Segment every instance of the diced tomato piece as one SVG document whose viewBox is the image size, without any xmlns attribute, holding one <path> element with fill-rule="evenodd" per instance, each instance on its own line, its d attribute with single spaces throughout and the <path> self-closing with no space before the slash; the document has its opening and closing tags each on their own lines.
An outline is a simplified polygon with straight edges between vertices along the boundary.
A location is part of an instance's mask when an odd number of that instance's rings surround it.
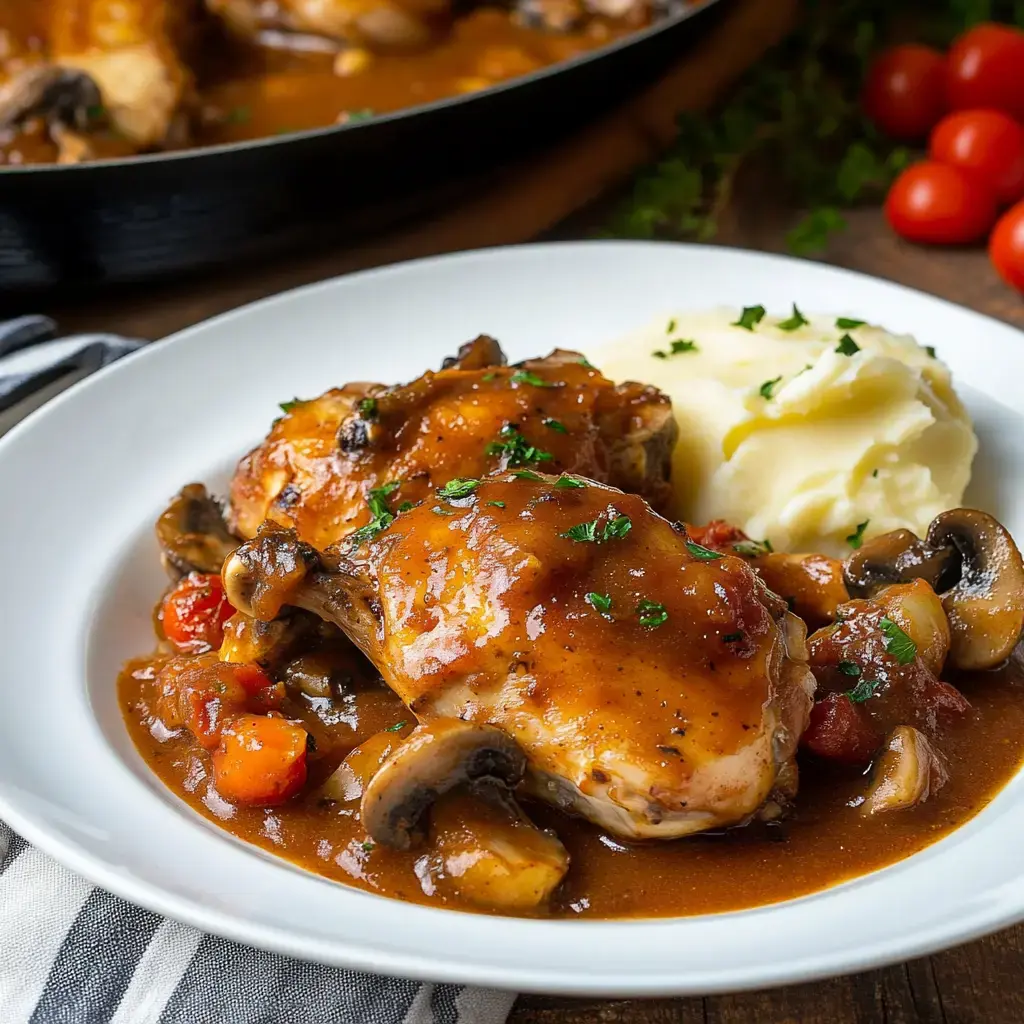
<svg viewBox="0 0 1024 1024">
<path fill-rule="evenodd" d="M 297 794 L 305 784 L 307 773 L 306 763 L 308 734 L 301 725 L 277 716 L 242 715 L 225 724 L 221 731 L 220 744 L 212 756 L 216 789 L 228 801 L 245 805 L 268 806 L 283 803 Z"/>
<path fill-rule="evenodd" d="M 166 638 L 182 651 L 198 654 L 219 648 L 223 640 L 224 624 L 235 612 L 226 597 L 221 577 L 214 574 L 191 573 L 180 581 L 164 600 L 160 614 L 161 625 Z"/>
<path fill-rule="evenodd" d="M 713 520 L 703 526 L 686 525 L 687 534 L 691 541 L 709 549 L 731 554 L 734 553 L 734 544 L 750 540 L 745 532 L 723 520 Z"/>
<path fill-rule="evenodd" d="M 832 693 L 814 705 L 811 711 L 809 725 L 801 740 L 803 748 L 820 757 L 852 765 L 863 765 L 868 763 L 881 744 L 882 737 L 866 709 L 860 704 L 855 704 L 846 694 Z"/>
<path fill-rule="evenodd" d="M 203 659 L 189 665 L 190 659 L 180 659 L 169 664 L 161 674 L 160 718 L 168 728 L 177 728 L 183 726 L 193 733 L 199 744 L 210 750 L 217 746 L 224 722 L 246 711 L 271 710 L 280 707 L 284 697 L 283 684 L 275 684 L 257 665 L 228 663 Z"/>
</svg>

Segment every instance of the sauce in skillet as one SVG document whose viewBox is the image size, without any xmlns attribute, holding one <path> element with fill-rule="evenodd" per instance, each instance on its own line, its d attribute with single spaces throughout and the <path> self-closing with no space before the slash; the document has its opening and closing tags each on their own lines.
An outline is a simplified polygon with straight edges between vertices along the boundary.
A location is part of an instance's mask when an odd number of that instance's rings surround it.
<svg viewBox="0 0 1024 1024">
<path fill-rule="evenodd" d="M 546 913 L 555 917 L 657 917 L 735 910 L 802 896 L 901 860 L 937 841 L 978 813 L 1018 769 L 1024 757 L 1024 667 L 1019 654 L 1003 669 L 955 681 L 974 708 L 970 713 L 943 726 L 937 740 L 949 766 L 949 782 L 926 802 L 903 812 L 864 817 L 850 804 L 865 791 L 867 780 L 860 771 L 837 769 L 803 758 L 800 786 L 794 809 L 780 824 L 754 824 L 718 835 L 693 836 L 678 841 L 631 845 L 603 834 L 596 827 L 533 804 L 527 809 L 538 824 L 554 828 L 572 856 L 572 868 Z M 184 730 L 169 735 L 155 717 L 154 678 L 160 657 L 131 661 L 119 679 L 119 693 L 128 728 L 140 752 L 156 775 L 195 810 L 235 835 L 321 875 L 394 898 L 471 910 L 473 906 L 424 892 L 415 869 L 421 851 L 404 853 L 369 844 L 351 808 L 307 797 L 270 810 L 235 807 L 222 800 L 210 786 L 209 757 Z M 351 693 L 344 698 L 290 697 L 282 711 L 305 724 L 317 742 L 307 792 L 311 792 L 361 739 L 409 718 L 409 713 L 354 650 L 350 656 Z"/>
</svg>

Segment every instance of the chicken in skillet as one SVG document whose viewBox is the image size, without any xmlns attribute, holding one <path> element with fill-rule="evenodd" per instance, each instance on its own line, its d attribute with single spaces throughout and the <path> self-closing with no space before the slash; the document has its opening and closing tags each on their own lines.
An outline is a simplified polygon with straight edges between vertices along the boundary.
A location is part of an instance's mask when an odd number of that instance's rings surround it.
<svg viewBox="0 0 1024 1024">
<path fill-rule="evenodd" d="M 343 628 L 422 723 L 456 719 L 496 727 L 517 743 L 528 759 L 527 787 L 534 795 L 628 838 L 670 838 L 745 821 L 795 791 L 794 754 L 810 710 L 815 682 L 807 669 L 804 626 L 740 558 L 712 552 L 690 541 L 683 530 L 658 517 L 640 497 L 570 475 L 545 476 L 528 469 L 454 482 L 392 520 L 383 519 L 321 555 L 291 532 L 270 524 L 226 560 L 225 589 L 234 606 L 259 619 L 272 619 L 287 605 L 305 608 Z"/>
<path fill-rule="evenodd" d="M 230 521 L 237 535 L 252 538 L 265 520 L 296 529 L 300 538 L 320 550 L 379 517 L 385 496 L 396 509 L 410 502 L 431 501 L 432 489 L 458 477 L 479 477 L 503 468 L 577 473 L 642 495 L 656 508 L 663 507 L 669 492 L 670 456 L 678 433 L 668 400 L 653 387 L 629 383 L 615 385 L 576 353 L 561 351 L 510 368 L 495 340 L 483 336 L 463 347 L 458 358 L 404 386 L 351 384 L 312 400 L 291 402 L 264 442 L 241 461 L 231 484 Z"/>
</svg>

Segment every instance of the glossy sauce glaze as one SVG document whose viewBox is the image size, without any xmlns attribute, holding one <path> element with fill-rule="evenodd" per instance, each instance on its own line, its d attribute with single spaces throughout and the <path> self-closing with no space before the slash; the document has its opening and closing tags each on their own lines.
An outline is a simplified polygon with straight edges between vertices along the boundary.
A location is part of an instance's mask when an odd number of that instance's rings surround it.
<svg viewBox="0 0 1024 1024">
<path fill-rule="evenodd" d="M 970 713 L 941 724 L 937 740 L 949 767 L 949 782 L 928 801 L 903 812 L 864 817 L 855 806 L 867 783 L 864 770 L 835 768 L 801 754 L 801 787 L 795 805 L 784 820 L 668 842 L 629 843 L 605 834 L 595 826 L 534 803 L 526 805 L 535 822 L 556 830 L 572 857 L 571 870 L 544 915 L 558 917 L 659 917 L 737 910 L 809 894 L 906 858 L 936 841 L 978 813 L 1018 769 L 1024 756 L 1024 673 L 1019 652 L 1006 667 L 955 681 L 972 704 Z M 119 696 L 129 731 L 142 757 L 162 782 L 199 813 L 240 838 L 326 877 L 394 898 L 466 910 L 475 909 L 447 893 L 422 870 L 423 851 L 398 852 L 369 842 L 358 821 L 358 806 L 317 800 L 314 789 L 361 739 L 409 720 L 409 713 L 353 649 L 337 654 L 349 667 L 351 690 L 344 698 L 290 696 L 282 711 L 304 723 L 317 743 L 305 797 L 273 809 L 235 807 L 221 799 L 211 785 L 209 755 L 183 730 L 171 733 L 158 721 L 154 677 L 166 655 L 132 661 L 119 678 Z"/>
</svg>

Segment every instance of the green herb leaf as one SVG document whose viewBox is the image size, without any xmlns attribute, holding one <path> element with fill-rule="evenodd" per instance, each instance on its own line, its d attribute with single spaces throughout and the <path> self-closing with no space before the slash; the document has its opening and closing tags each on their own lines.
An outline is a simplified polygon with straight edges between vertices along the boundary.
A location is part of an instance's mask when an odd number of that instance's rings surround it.
<svg viewBox="0 0 1024 1024">
<path fill-rule="evenodd" d="M 438 497 L 447 500 L 457 500 L 471 495 L 480 485 L 481 480 L 469 478 L 456 478 L 450 481 L 437 491 Z"/>
<path fill-rule="evenodd" d="M 491 371 L 483 375 L 484 376 L 480 379 L 484 382 L 489 382 L 494 380 L 497 376 L 496 371 Z"/>
<path fill-rule="evenodd" d="M 773 379 L 763 382 L 759 388 L 759 393 L 761 397 L 767 400 L 771 400 L 773 397 L 773 391 L 776 385 L 783 379 L 781 375 Z"/>
<path fill-rule="evenodd" d="M 562 386 L 558 383 L 545 381 L 544 379 L 529 371 L 523 370 L 517 370 L 512 375 L 510 379 L 511 383 L 518 383 L 526 384 L 538 387 L 552 388 Z"/>
<path fill-rule="evenodd" d="M 630 532 L 632 525 L 631 519 L 627 516 L 619 514 L 605 525 L 601 540 L 607 541 L 613 539 L 620 539 L 626 536 Z"/>
<path fill-rule="evenodd" d="M 404 720 L 398 722 L 391 726 L 385 728 L 383 731 L 388 732 L 396 732 L 400 731 L 404 728 L 410 723 Z"/>
<path fill-rule="evenodd" d="M 685 542 L 685 545 L 690 555 L 698 560 L 705 561 L 717 560 L 724 556 L 720 553 L 709 549 L 687 538 Z"/>
<path fill-rule="evenodd" d="M 251 109 L 246 106 L 239 106 L 229 111 L 225 116 L 225 123 L 232 124 L 245 124 L 251 120 Z"/>
<path fill-rule="evenodd" d="M 511 475 L 516 478 L 523 479 L 535 482 L 543 482 L 543 478 L 536 473 L 529 470 L 514 470 Z"/>
<path fill-rule="evenodd" d="M 598 519 L 577 525 L 562 533 L 562 537 L 578 542 L 593 542 L 598 543 L 623 538 L 630 532 L 632 525 L 630 517 L 619 514 L 607 521 L 600 532 L 598 532 Z"/>
<path fill-rule="evenodd" d="M 390 495 L 400 487 L 402 481 L 390 481 L 377 488 L 370 489 L 366 498 L 371 514 L 371 522 L 351 534 L 349 540 L 353 543 L 358 545 L 376 536 L 392 524 L 396 516 L 391 511 L 387 500 Z"/>
<path fill-rule="evenodd" d="M 670 342 L 670 351 L 666 352 L 664 351 L 656 350 L 651 354 L 659 358 L 666 359 L 671 355 L 699 351 L 698 345 L 695 341 L 687 339 L 677 339 Z"/>
<path fill-rule="evenodd" d="M 842 317 L 837 318 L 835 323 L 837 328 L 843 330 L 852 330 L 866 325 L 866 321 Z"/>
<path fill-rule="evenodd" d="M 732 643 L 741 642 L 744 638 L 744 632 L 736 632 L 734 633 L 727 634 L 722 637 L 723 642 L 728 643 Z"/>
<path fill-rule="evenodd" d="M 360 845 L 363 852 L 368 853 L 372 852 L 375 847 L 375 843 L 370 840 L 362 841 Z"/>
<path fill-rule="evenodd" d="M 670 335 L 675 332 L 677 324 L 676 319 L 670 319 L 667 325 L 665 334 Z"/>
<path fill-rule="evenodd" d="M 839 672 L 847 676 L 857 678 L 861 676 L 861 668 L 855 663 L 850 661 L 844 660 L 837 663 L 837 668 Z"/>
<path fill-rule="evenodd" d="M 553 418 L 546 418 L 542 420 L 542 424 L 546 427 L 559 433 L 568 434 L 568 430 L 563 423 Z"/>
<path fill-rule="evenodd" d="M 608 595 L 604 595 L 594 592 L 590 592 L 585 595 L 584 600 L 596 610 L 602 613 L 606 613 L 611 609 L 612 603 L 612 598 Z"/>
<path fill-rule="evenodd" d="M 928 355 L 933 359 L 937 358 L 936 350 L 934 346 L 925 346 L 925 350 Z"/>
<path fill-rule="evenodd" d="M 562 489 L 582 489 L 587 487 L 587 484 L 578 478 L 563 473 L 554 484 L 555 488 Z"/>
<path fill-rule="evenodd" d="M 859 345 L 855 342 L 849 334 L 844 334 L 841 338 L 835 350 L 836 353 L 849 357 L 852 356 L 861 350 Z"/>
<path fill-rule="evenodd" d="M 597 542 L 597 519 L 576 525 L 561 534 L 562 537 L 578 542 Z"/>
<path fill-rule="evenodd" d="M 343 123 L 357 123 L 373 118 L 375 111 L 371 108 L 367 107 L 345 112 L 346 116 Z"/>
<path fill-rule="evenodd" d="M 749 331 L 753 331 L 755 326 L 763 319 L 766 314 L 765 306 L 760 305 L 749 307 L 744 307 L 738 320 L 730 325 L 736 326 Z"/>
<path fill-rule="evenodd" d="M 412 501 L 404 501 L 396 508 L 396 513 L 399 514 L 409 511 L 416 507 L 417 503 Z"/>
<path fill-rule="evenodd" d="M 867 520 L 857 525 L 853 534 L 847 536 L 846 540 L 852 549 L 859 549 L 862 545 L 864 537 L 864 533 L 871 520 Z"/>
<path fill-rule="evenodd" d="M 750 540 L 739 542 L 733 545 L 733 550 L 738 554 L 745 557 L 759 557 L 772 552 L 774 550 L 769 539 L 761 541 Z"/>
<path fill-rule="evenodd" d="M 792 308 L 792 315 L 786 320 L 780 322 L 776 325 L 779 330 L 790 332 L 798 329 L 803 326 L 809 324 L 809 320 L 805 318 L 794 302 Z"/>
<path fill-rule="evenodd" d="M 506 507 L 506 503 L 502 501 L 496 500 L 487 501 L 487 505 L 504 509 Z"/>
<path fill-rule="evenodd" d="M 786 236 L 787 248 L 796 255 L 804 255 L 824 249 L 833 234 L 846 230 L 847 222 L 838 209 L 832 206 L 823 206 L 809 212 Z"/>
<path fill-rule="evenodd" d="M 279 407 L 284 413 L 288 413 L 293 409 L 307 401 L 297 398 L 293 398 L 292 400 L 280 403 L 279 402 Z"/>
<path fill-rule="evenodd" d="M 637 609 L 640 624 L 648 628 L 658 628 L 668 620 L 669 616 L 667 610 L 663 604 L 644 599 L 639 602 Z"/>
<path fill-rule="evenodd" d="M 584 367 L 592 370 L 596 368 L 585 357 L 581 357 L 578 362 Z"/>
<path fill-rule="evenodd" d="M 890 619 L 884 617 L 879 620 L 879 628 L 886 638 L 885 645 L 887 652 L 895 658 L 899 665 L 905 666 L 913 662 L 917 654 L 917 646 L 914 640 L 896 623 Z"/>
<path fill-rule="evenodd" d="M 526 441 L 515 425 L 507 423 L 502 429 L 500 433 L 502 440 L 489 443 L 485 451 L 487 455 L 500 455 L 504 466 L 518 466 L 526 464 L 553 460 L 553 455 L 540 449 Z"/>
<path fill-rule="evenodd" d="M 845 691 L 845 695 L 854 703 L 861 703 L 876 695 L 876 692 L 881 685 L 881 680 L 869 680 L 861 679 L 852 690 Z"/>
<path fill-rule="evenodd" d="M 358 411 L 362 419 L 372 419 L 376 417 L 378 407 L 377 398 L 369 397 L 361 400 L 358 405 Z"/>
</svg>

